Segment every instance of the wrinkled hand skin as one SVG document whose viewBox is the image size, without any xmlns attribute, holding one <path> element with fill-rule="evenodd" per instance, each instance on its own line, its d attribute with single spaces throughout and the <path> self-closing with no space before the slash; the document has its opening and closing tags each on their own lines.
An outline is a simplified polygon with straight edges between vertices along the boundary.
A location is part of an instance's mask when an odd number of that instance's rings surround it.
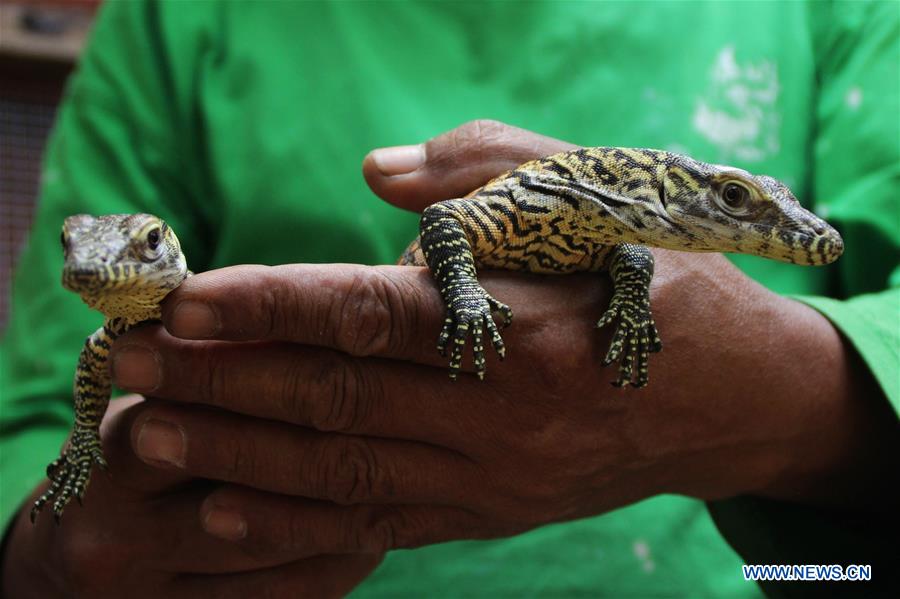
<svg viewBox="0 0 900 599">
<path fill-rule="evenodd" d="M 806 306 L 772 294 L 743 275 L 722 256 L 659 251 L 651 293 L 657 324 L 668 345 L 655 364 L 653 385 L 638 391 L 610 387 L 610 372 L 600 366 L 610 333 L 593 327 L 609 300 L 610 282 L 600 275 L 544 276 L 483 271 L 479 277 L 489 293 L 515 310 L 516 322 L 504 332 L 509 354 L 501 364 L 490 355 L 485 382 L 468 373 L 451 383 L 433 341 L 444 317 L 443 303 L 426 268 L 340 265 L 237 266 L 192 276 L 165 300 L 163 323 L 126 333 L 113 347 L 113 374 L 118 386 L 154 398 L 131 405 L 103 435 L 114 476 L 91 485 L 82 510 L 74 510 L 57 530 L 42 523 L 31 533 L 19 523 L 9 544 L 6 569 L 39 567 L 57 582 L 76 575 L 80 588 L 103 589 L 130 563 L 157 585 L 177 584 L 167 576 L 174 570 L 247 573 L 207 579 L 257 584 L 261 564 L 279 564 L 280 588 L 304 588 L 310 555 L 351 554 L 344 557 L 313 557 L 318 568 L 354 567 L 356 578 L 328 591 L 347 592 L 378 559 L 351 555 L 453 540 L 507 536 L 547 523 L 598 514 L 665 492 L 712 500 L 747 493 L 811 504 L 877 509 L 864 501 L 893 505 L 884 495 L 897 453 L 891 420 L 861 365 L 826 319 Z M 424 144 L 425 164 L 402 174 L 375 152 L 364 160 L 365 179 L 380 197 L 415 211 L 434 201 L 458 196 L 519 163 L 573 146 L 496 123 L 480 121 L 463 126 Z M 173 464 L 135 455 L 142 426 L 149 421 L 168 421 L 184 434 L 184 452 Z M 217 536 L 203 524 L 223 511 L 244 519 L 246 534 Z M 185 551 L 168 550 L 179 539 Z"/>
<path fill-rule="evenodd" d="M 199 507 L 214 485 L 183 472 L 144 463 L 136 455 L 138 427 L 146 419 L 151 402 L 145 402 L 138 396 L 127 396 L 111 403 L 100 431 L 110 463 L 109 473 L 95 476 L 82 506 L 74 505 L 58 526 L 50 518 L 40 519 L 32 526 L 28 519 L 29 505 L 46 488 L 46 481 L 35 490 L 12 525 L 4 552 L 2 597 L 44 599 L 57 597 L 122 598 L 191 598 L 201 597 L 242 598 L 260 596 L 260 589 L 266 589 L 268 597 L 324 596 L 341 597 L 362 581 L 379 564 L 381 556 L 364 554 L 323 556 L 315 552 L 253 555 L 231 542 L 206 534 L 198 517 Z"/>
</svg>

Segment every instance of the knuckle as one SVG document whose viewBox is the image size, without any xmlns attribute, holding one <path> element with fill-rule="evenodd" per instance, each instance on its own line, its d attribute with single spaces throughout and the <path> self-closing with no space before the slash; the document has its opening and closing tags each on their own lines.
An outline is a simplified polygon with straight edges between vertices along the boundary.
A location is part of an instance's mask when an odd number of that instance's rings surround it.
<svg viewBox="0 0 900 599">
<path fill-rule="evenodd" d="M 278 267 L 264 267 L 259 276 L 259 284 L 255 286 L 255 292 L 247 296 L 247 302 L 242 306 L 242 310 L 253 316 L 253 325 L 256 330 L 257 336 L 261 338 L 270 338 L 282 330 L 284 325 L 292 325 L 295 321 L 295 315 L 290 308 L 296 305 L 294 298 L 284 296 L 292 294 L 292 288 L 284 286 L 284 281 L 279 278 Z"/>
<path fill-rule="evenodd" d="M 228 481 L 250 482 L 255 480 L 259 474 L 257 470 L 257 451 L 252 435 L 221 436 L 215 458 L 219 471 L 217 475 Z"/>
<path fill-rule="evenodd" d="M 310 316 L 304 309 L 304 286 L 296 284 L 295 274 L 290 265 L 265 267 L 254 290 L 247 303 L 240 308 L 252 317 L 255 336 L 260 339 L 268 339 L 291 338 L 297 335 L 302 328 L 309 326 Z"/>
<path fill-rule="evenodd" d="M 382 553 L 398 547 L 406 547 L 397 543 L 403 539 L 404 519 L 403 514 L 399 509 L 391 507 L 383 507 L 370 512 L 366 523 L 359 529 L 365 531 L 366 536 L 365 543 L 362 547 L 367 550 Z"/>
<path fill-rule="evenodd" d="M 204 383 L 194 386 L 194 390 L 202 403 L 210 405 L 222 404 L 223 394 L 229 390 L 228 377 L 229 369 L 222 364 L 221 357 L 218 352 L 210 351 L 203 351 L 198 353 L 202 369 L 199 371 L 205 374 L 205 380 L 201 375 L 200 379 Z"/>
<path fill-rule="evenodd" d="M 366 375 L 364 367 L 358 360 L 350 359 L 333 352 L 328 352 L 319 363 L 319 370 L 314 377 L 320 387 L 318 395 L 327 401 L 315 401 L 308 409 L 310 424 L 315 428 L 322 431 L 345 432 L 356 430 L 371 417 L 371 406 L 376 403 L 379 394 L 378 387 L 374 382 L 374 377 Z"/>
<path fill-rule="evenodd" d="M 435 517 L 430 509 L 423 509 L 389 506 L 378 506 L 368 513 L 365 521 L 358 523 L 358 528 L 364 531 L 366 538 L 362 550 L 380 553 L 399 548 L 410 549 L 428 544 L 438 538 L 447 539 L 447 532 Z"/>
<path fill-rule="evenodd" d="M 357 437 L 339 437 L 328 439 L 323 445 L 326 458 L 317 460 L 321 472 L 317 478 L 320 485 L 320 495 L 338 504 L 347 505 L 362 503 L 372 499 L 377 493 L 381 496 L 385 478 L 380 470 L 376 455 L 370 443 L 365 439 Z"/>
<path fill-rule="evenodd" d="M 334 346 L 354 356 L 366 356 L 392 354 L 401 349 L 406 333 L 417 319 L 416 302 L 408 299 L 398 284 L 387 275 L 375 269 L 366 269 L 358 272 L 351 280 L 350 287 L 341 302 L 336 302 L 333 307 L 332 322 L 336 322 Z"/>
<path fill-rule="evenodd" d="M 264 519 L 260 518 L 257 527 L 263 530 L 253 530 L 237 544 L 243 554 L 254 560 L 264 561 L 276 555 L 290 553 L 303 557 L 311 546 L 309 533 L 310 523 L 308 519 L 304 518 L 298 513 L 292 511 L 282 515 L 282 519 L 275 522 L 268 518 Z"/>
<path fill-rule="evenodd" d="M 504 145 L 512 130 L 510 126 L 498 121 L 487 119 L 477 119 L 465 123 L 435 140 L 440 149 L 436 154 L 436 162 L 452 167 L 474 158 L 478 160 L 487 158 L 492 148 L 498 145 Z"/>
<path fill-rule="evenodd" d="M 302 292 L 299 286 L 291 284 L 292 279 L 289 272 L 280 267 L 269 267 L 269 278 L 256 297 L 260 307 L 261 320 L 259 324 L 264 339 L 296 336 L 298 327 L 304 326 L 309 320 L 304 318 L 300 308 L 303 304 Z"/>
<path fill-rule="evenodd" d="M 277 377 L 273 377 L 273 382 L 280 386 L 273 388 L 275 401 L 280 414 L 289 422 L 302 425 L 315 421 L 315 417 L 309 413 L 318 406 L 318 401 L 306 402 L 304 398 L 310 397 L 313 383 L 317 380 L 309 375 L 307 365 L 301 360 L 288 362 L 290 363 Z"/>
<path fill-rule="evenodd" d="M 512 128 L 508 125 L 500 121 L 489 119 L 476 119 L 463 124 L 453 131 L 456 132 L 455 139 L 468 145 L 475 144 L 484 144 L 507 137 Z"/>
<path fill-rule="evenodd" d="M 334 305 L 337 313 L 333 315 L 333 321 L 339 323 L 336 329 L 336 346 L 353 355 L 364 356 L 380 353 L 386 349 L 394 319 L 391 310 L 390 299 L 384 296 L 383 287 L 371 271 L 367 270 L 358 273 L 352 278 L 350 286 L 342 302 Z"/>
</svg>

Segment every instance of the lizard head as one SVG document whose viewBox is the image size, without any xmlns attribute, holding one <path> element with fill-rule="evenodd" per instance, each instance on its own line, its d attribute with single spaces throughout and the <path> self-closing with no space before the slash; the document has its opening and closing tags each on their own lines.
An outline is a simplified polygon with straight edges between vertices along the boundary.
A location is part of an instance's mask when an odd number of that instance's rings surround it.
<svg viewBox="0 0 900 599">
<path fill-rule="evenodd" d="M 174 231 L 160 218 L 147 214 L 121 214 L 95 217 L 88 215 L 76 215 L 67 218 L 63 224 L 61 239 L 65 259 L 62 281 L 64 287 L 79 294 L 88 305 L 103 312 L 108 318 L 121 317 L 137 321 L 157 317 L 160 301 L 188 275 L 186 261 Z"/>
<path fill-rule="evenodd" d="M 660 192 L 662 208 L 670 220 L 667 228 L 673 228 L 672 237 L 689 238 L 690 249 L 698 251 L 721 251 L 752 254 L 780 261 L 806 265 L 823 265 L 835 261 L 843 252 L 843 240 L 834 228 L 803 207 L 784 184 L 770 176 L 757 176 L 740 169 L 702 163 L 679 156 L 666 170 Z"/>
</svg>

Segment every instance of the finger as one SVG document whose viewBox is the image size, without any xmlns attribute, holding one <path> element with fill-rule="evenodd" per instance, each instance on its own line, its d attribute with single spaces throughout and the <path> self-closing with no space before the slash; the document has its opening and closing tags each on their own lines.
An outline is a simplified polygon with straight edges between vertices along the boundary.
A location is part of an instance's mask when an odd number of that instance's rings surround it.
<svg viewBox="0 0 900 599">
<path fill-rule="evenodd" d="M 167 330 L 177 337 L 189 339 L 214 339 L 234 341 L 275 340 L 330 347 L 355 356 L 375 355 L 409 360 L 417 358 L 428 348 L 429 353 L 433 352 L 432 334 L 439 329 L 445 310 L 439 294 L 428 272 L 424 269 L 400 267 L 368 267 L 357 265 L 316 265 L 297 264 L 271 267 L 250 265 L 230 267 L 198 274 L 188 279 L 167 297 L 163 307 L 163 321 Z"/>
<path fill-rule="evenodd" d="M 399 207 L 418 212 L 436 201 L 464 196 L 494 177 L 527 161 L 570 149 L 576 146 L 495 121 L 475 119 L 422 144 L 372 150 L 363 161 L 363 174 L 371 189 L 381 198 Z"/>
<path fill-rule="evenodd" d="M 159 398 L 185 403 L 199 403 L 242 414 L 326 431 L 424 441 L 459 450 L 464 436 L 460 432 L 461 415 L 476 406 L 483 410 L 486 390 L 469 376 L 452 387 L 448 384 L 445 364 L 430 368 L 399 361 L 373 358 L 354 358 L 332 350 L 285 343 L 235 343 L 186 341 L 171 336 L 161 327 L 145 327 L 130 333 L 114 346 L 111 359 L 114 383 L 121 388 L 150 394 Z"/>
<path fill-rule="evenodd" d="M 276 266 L 235 266 L 199 274 L 188 279 L 167 297 L 163 306 L 163 321 L 170 334 L 185 339 L 213 339 L 235 341 L 286 341 L 331 348 L 355 356 L 376 356 L 438 366 L 445 363 L 434 350 L 434 336 L 445 324 L 446 309 L 427 269 L 395 266 L 325 265 L 298 265 Z M 547 279 L 506 272 L 491 272 L 481 276 L 481 282 L 490 293 L 514 305 L 520 325 L 503 334 L 513 340 L 532 326 L 546 322 L 552 311 L 561 318 L 571 319 L 589 314 L 592 323 L 600 300 L 601 278 L 576 275 Z M 580 294 L 577 305 L 573 304 L 572 294 Z M 555 310 L 556 305 L 569 309 Z"/>
<path fill-rule="evenodd" d="M 197 477 L 236 483 L 266 491 L 326 500 L 341 504 L 399 502 L 440 503 L 458 497 L 460 488 L 471 488 L 477 476 L 472 461 L 457 452 L 422 443 L 362 436 L 326 434 L 279 422 L 252 418 L 196 406 L 168 404 L 156 406 L 142 416 L 152 426 L 166 426 L 182 430 L 183 445 L 169 467 Z"/>
<path fill-rule="evenodd" d="M 413 548 L 432 543 L 465 538 L 469 539 L 482 538 L 515 532 L 501 528 L 493 519 L 489 521 L 468 510 L 454 507 L 421 505 L 367 505 L 339 506 L 331 503 L 264 493 L 243 487 L 225 486 L 210 495 L 201 508 L 201 518 L 205 521 L 220 512 L 240 516 L 246 523 L 245 534 L 238 538 L 221 537 L 243 548 L 247 554 L 259 556 L 295 554 L 299 557 L 317 553 L 335 554 L 365 552 L 379 553 L 400 548 Z"/>
<path fill-rule="evenodd" d="M 135 394 L 112 401 L 101 426 L 101 436 L 110 467 L 108 472 L 94 470 L 82 504 L 70 503 L 58 525 L 51 518 L 39 517 L 33 525 L 29 524 L 30 534 L 44 539 L 60 534 L 57 548 L 66 573 L 87 586 L 103 580 L 103 575 L 133 568 L 135 563 L 151 564 L 154 570 L 173 572 L 222 572 L 257 569 L 285 563 L 297 558 L 269 554 L 263 560 L 249 555 L 235 546 L 210 537 L 197 522 L 200 504 L 215 486 L 205 481 L 192 480 L 184 471 L 152 467 L 137 457 L 132 443 L 135 438 L 135 423 L 150 403 Z M 37 489 L 35 498 L 44 491 L 46 485 Z"/>
<path fill-rule="evenodd" d="M 29 534 L 53 547 L 63 572 L 86 585 L 102 582 L 105 575 L 132 570 L 136 565 L 158 572 L 183 573 L 220 573 L 261 569 L 297 560 L 296 552 L 289 553 L 270 551 L 263 555 L 250 554 L 235 544 L 210 535 L 198 519 L 199 508 L 215 486 L 205 481 L 193 481 L 154 497 L 130 497 L 121 493 L 96 492 L 80 506 L 76 505 L 66 512 L 58 525 L 46 518 L 39 518 L 34 525 L 28 524 Z"/>
<path fill-rule="evenodd" d="M 188 479 L 183 473 L 162 470 L 152 467 L 138 457 L 136 450 L 139 445 L 154 445 L 167 442 L 165 439 L 140 438 L 135 429 L 134 424 L 146 407 L 146 401 L 140 395 L 132 394 L 112 401 L 100 427 L 101 437 L 109 470 L 94 469 L 84 499 L 85 506 L 92 501 L 92 495 L 126 491 L 142 495 L 155 494 L 182 484 Z"/>
<path fill-rule="evenodd" d="M 196 275 L 187 280 L 166 299 L 163 311 L 163 323 L 174 336 L 189 339 L 213 339 L 235 341 L 283 341 L 329 347 L 354 356 L 376 356 L 445 367 L 446 363 L 434 350 L 433 335 L 444 327 L 446 309 L 427 270 L 393 266 L 371 267 L 352 265 L 284 265 L 275 267 L 259 266 L 236 266 Z M 457 345 L 451 349 L 456 352 L 462 348 Z"/>
<path fill-rule="evenodd" d="M 175 580 L 168 596 L 189 599 L 200 597 L 234 598 L 239 599 L 262 596 L 276 598 L 315 597 L 343 597 L 367 577 L 380 563 L 382 556 L 369 554 L 318 556 L 271 568 L 237 574 L 208 576 L 182 576 Z"/>
<path fill-rule="evenodd" d="M 123 388 L 182 402 L 200 402 L 259 417 L 285 421 L 324 430 L 413 439 L 432 439 L 451 448 L 461 449 L 459 429 L 476 401 L 481 407 L 492 387 L 480 385 L 474 376 L 464 376 L 454 385 L 447 384 L 447 364 L 429 343 L 442 318 L 427 316 L 429 299 L 417 304 L 399 292 L 381 305 L 402 307 L 374 310 L 375 324 L 360 325 L 350 314 L 366 310 L 336 310 L 333 315 L 299 299 L 303 293 L 271 290 L 310 284 L 310 294 L 344 276 L 341 266 L 327 267 L 299 267 L 293 272 L 304 273 L 281 281 L 270 276 L 266 295 L 281 294 L 311 307 L 295 310 L 297 317 L 271 317 L 290 321 L 291 334 L 308 343 L 337 346 L 343 353 L 285 343 L 232 344 L 215 341 L 191 342 L 176 339 L 157 326 L 141 327 L 122 336 L 113 346 L 111 357 L 114 381 Z M 599 346 L 608 347 L 604 337 L 591 334 L 591 325 L 608 291 L 599 277 L 578 275 L 549 279 L 494 272 L 485 284 L 517 302 L 519 326 L 510 328 L 504 339 L 513 350 L 509 362 L 501 367 L 497 354 L 487 351 L 488 378 L 498 384 L 518 389 L 550 350 L 554 338 L 566 339 L 568 351 L 588 357 Z M 235 306 L 232 324 L 227 327 L 236 336 L 272 335 L 268 326 L 256 331 L 261 313 L 286 310 L 270 297 L 271 308 L 261 310 L 249 301 L 242 314 L 250 316 L 243 322 Z M 230 283 L 235 273 L 216 280 L 217 271 L 208 274 L 210 291 L 192 289 L 186 293 L 228 306 L 235 297 L 241 297 L 240 285 Z M 377 278 L 397 277 L 385 287 L 396 290 L 410 284 L 402 281 L 418 270 L 389 267 Z M 346 356 L 355 347 L 358 353 L 368 352 L 406 358 L 402 360 L 356 359 Z M 545 322 L 553 322 L 556 335 L 547 338 Z M 240 269 L 244 283 L 252 281 L 252 270 Z M 373 341 L 372 331 L 387 330 L 381 341 Z M 130 379 L 123 375 L 122 366 L 132 363 Z M 340 300 L 341 305 L 362 304 L 360 300 Z M 392 319 L 408 320 L 409 324 L 392 325 Z M 433 371 L 408 362 L 434 366 Z M 377 269 L 351 266 L 361 272 Z M 186 285 L 205 275 L 198 275 L 186 281 Z M 306 327 L 292 322 L 304 318 Z M 318 319 L 306 313 L 320 311 Z M 132 359 L 144 364 L 136 369 Z M 357 283 L 350 288 L 366 287 Z"/>
<path fill-rule="evenodd" d="M 182 574 L 225 574 L 258 570 L 289 564 L 299 559 L 323 554 L 310 545 L 304 553 L 293 550 L 279 550 L 255 551 L 252 543 L 235 543 L 247 537 L 248 521 L 240 512 L 221 507 L 215 510 L 208 509 L 209 497 L 220 495 L 216 489 L 222 484 L 203 481 L 194 484 L 178 492 L 168 494 L 155 502 L 152 508 L 143 512 L 140 517 L 148 520 L 146 528 L 154 531 L 145 544 L 146 550 L 130 559 L 144 560 L 158 570 Z M 264 492 L 254 491 L 258 498 L 277 497 Z M 268 519 L 269 515 L 258 515 Z M 158 525 L 164 521 L 164 528 Z"/>
</svg>

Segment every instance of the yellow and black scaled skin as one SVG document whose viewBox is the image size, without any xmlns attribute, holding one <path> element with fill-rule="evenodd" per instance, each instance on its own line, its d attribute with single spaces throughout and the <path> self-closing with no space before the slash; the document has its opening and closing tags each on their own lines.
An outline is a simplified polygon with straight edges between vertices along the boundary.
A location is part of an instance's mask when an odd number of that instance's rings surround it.
<svg viewBox="0 0 900 599">
<path fill-rule="evenodd" d="M 505 326 L 512 321 L 511 309 L 490 296 L 477 281 L 476 266 L 541 273 L 608 272 L 614 284 L 612 300 L 596 327 L 619 321 L 603 365 L 619 360 L 619 375 L 615 385 L 642 387 L 648 383 L 648 356 L 663 347 L 650 310 L 649 289 L 655 261 L 647 246 L 677 250 L 745 253 L 797 264 L 820 265 L 835 261 L 843 251 L 843 240 L 832 227 L 802 207 L 786 186 L 769 176 L 756 176 L 737 168 L 704 163 L 683 155 L 651 149 L 595 147 L 561 153 L 520 165 L 462 198 L 436 203 L 422 212 L 420 234 L 401 257 L 400 264 L 427 265 L 436 279 L 448 311 L 437 345 L 443 356 L 450 349 L 450 378 L 459 376 L 467 336 L 472 333 L 475 372 L 482 379 L 485 373 L 484 333 L 502 359 L 506 351 L 492 314 L 499 313 Z"/>
<path fill-rule="evenodd" d="M 48 490 L 35 502 L 30 514 L 32 523 L 45 504 L 53 499 L 52 510 L 57 523 L 73 495 L 80 502 L 89 483 L 93 464 L 106 468 L 98 430 L 110 399 L 111 381 L 107 363 L 110 349 L 116 338 L 139 323 L 161 318 L 160 301 L 190 275 L 176 235 L 164 221 L 150 214 L 122 214 L 102 216 L 77 215 L 65 219 L 61 239 L 65 260 L 62 281 L 66 288 L 79 294 L 89 306 L 103 313 L 105 317 L 104 325 L 87 338 L 79 357 L 74 380 L 75 422 L 67 447 L 46 469 L 51 483 Z"/>
</svg>

